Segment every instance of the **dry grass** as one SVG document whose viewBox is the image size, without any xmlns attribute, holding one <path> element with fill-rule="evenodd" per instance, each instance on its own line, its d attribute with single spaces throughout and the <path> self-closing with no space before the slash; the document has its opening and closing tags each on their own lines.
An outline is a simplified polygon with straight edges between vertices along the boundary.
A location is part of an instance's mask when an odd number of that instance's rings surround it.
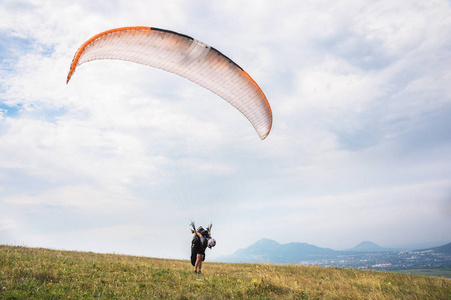
<svg viewBox="0 0 451 300">
<path fill-rule="evenodd" d="M 195 275 L 189 261 L 181 260 L 170 260 L 107 254 L 101 254 L 6 246 L 0 246 L 0 299 L 165 299 L 331 299 L 451 299 L 451 279 L 382 272 L 305 266 L 283 266 L 264 264 L 238 264 L 204 263 L 204 275 Z"/>
</svg>

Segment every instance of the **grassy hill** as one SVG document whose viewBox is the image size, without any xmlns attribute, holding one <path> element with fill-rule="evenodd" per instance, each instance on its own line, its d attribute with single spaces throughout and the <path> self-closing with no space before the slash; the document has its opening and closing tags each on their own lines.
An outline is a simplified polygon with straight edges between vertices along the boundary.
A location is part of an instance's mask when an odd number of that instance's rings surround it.
<svg viewBox="0 0 451 300">
<path fill-rule="evenodd" d="M 51 250 L 45 249 L 8 246 L 0 246 L 0 299 L 165 299 L 354 299 L 448 299 L 451 294 L 451 279 L 384 272 L 331 268 L 308 266 L 209 263 L 205 262 L 202 276 L 194 274 L 193 269 L 187 260 L 172 260 L 120 255 Z"/>
<path fill-rule="evenodd" d="M 411 274 L 428 276 L 443 277 L 451 279 L 451 267 L 444 267 L 442 268 L 422 269 L 410 269 L 398 270 L 394 270 L 392 271 L 398 273 Z"/>
</svg>

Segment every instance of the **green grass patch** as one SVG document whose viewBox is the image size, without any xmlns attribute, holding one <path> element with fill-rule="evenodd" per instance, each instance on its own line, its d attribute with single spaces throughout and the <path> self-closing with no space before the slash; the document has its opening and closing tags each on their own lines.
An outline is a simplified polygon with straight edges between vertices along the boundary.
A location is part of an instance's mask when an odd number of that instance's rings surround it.
<svg viewBox="0 0 451 300">
<path fill-rule="evenodd" d="M 420 275 L 429 276 L 442 277 L 447 278 L 451 278 L 451 267 L 447 267 L 449 268 L 441 268 L 421 269 L 413 269 L 399 270 L 395 270 L 392 272 L 407 274 Z"/>
<path fill-rule="evenodd" d="M 189 261 L 161 259 L 120 255 L 79 252 L 8 246 L 0 246 L 0 299 L 448 299 L 451 294 L 451 279 L 386 272 L 306 266 L 255 264 L 243 264 L 205 263 L 202 275 L 195 275 Z"/>
</svg>

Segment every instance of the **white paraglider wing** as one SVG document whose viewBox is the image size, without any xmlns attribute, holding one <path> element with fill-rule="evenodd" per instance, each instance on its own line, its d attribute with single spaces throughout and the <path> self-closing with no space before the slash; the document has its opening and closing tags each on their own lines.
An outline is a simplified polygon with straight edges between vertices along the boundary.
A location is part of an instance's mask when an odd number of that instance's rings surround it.
<svg viewBox="0 0 451 300">
<path fill-rule="evenodd" d="M 272 113 L 268 100 L 258 85 L 241 67 L 217 50 L 203 43 L 188 36 L 171 31 L 148 27 L 124 27 L 110 30 L 97 34 L 82 45 L 77 51 L 73 59 L 67 79 L 68 83 L 77 66 L 89 61 L 103 59 L 115 59 L 128 61 L 146 65 L 177 74 L 194 82 L 213 92 L 227 101 L 242 113 L 252 124 L 261 139 L 265 139 L 271 130 L 272 124 Z"/>
</svg>

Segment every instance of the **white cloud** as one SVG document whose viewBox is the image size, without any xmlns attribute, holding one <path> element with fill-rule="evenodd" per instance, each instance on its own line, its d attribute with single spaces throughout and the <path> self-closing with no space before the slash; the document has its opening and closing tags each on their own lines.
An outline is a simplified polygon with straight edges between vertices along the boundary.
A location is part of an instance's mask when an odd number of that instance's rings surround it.
<svg viewBox="0 0 451 300">
<path fill-rule="evenodd" d="M 38 195 L 34 194 L 19 194 L 3 199 L 4 203 L 11 203 L 17 206 L 38 207 L 49 206 L 66 207 L 78 209 L 92 213 L 111 214 L 125 211 L 133 207 L 133 210 L 139 202 L 131 195 L 129 195 L 119 187 L 115 190 L 110 187 L 106 190 L 98 187 L 84 186 L 76 186 L 72 185 L 63 187 L 55 188 L 46 191 Z"/>
<path fill-rule="evenodd" d="M 301 196 L 290 199 L 276 201 L 260 206 L 261 212 L 265 214 L 266 236 L 281 242 L 290 242 L 293 236 L 302 236 L 302 240 L 310 243 L 327 247 L 333 244 L 342 249 L 351 247 L 371 236 L 372 240 L 383 245 L 389 245 L 394 243 L 407 244 L 416 238 L 430 242 L 437 240 L 446 241 L 448 234 L 441 226 L 449 226 L 449 212 L 444 211 L 449 193 L 450 181 L 439 181 L 408 185 L 365 189 L 348 193 L 338 193 L 315 196 Z M 255 202 L 250 205 L 242 204 L 237 208 L 248 213 L 255 209 Z"/>
<path fill-rule="evenodd" d="M 17 221 L 14 219 L 3 219 L 1 220 L 0 221 L 0 231 L 8 230 L 16 227 L 17 225 L 16 226 Z"/>
</svg>

